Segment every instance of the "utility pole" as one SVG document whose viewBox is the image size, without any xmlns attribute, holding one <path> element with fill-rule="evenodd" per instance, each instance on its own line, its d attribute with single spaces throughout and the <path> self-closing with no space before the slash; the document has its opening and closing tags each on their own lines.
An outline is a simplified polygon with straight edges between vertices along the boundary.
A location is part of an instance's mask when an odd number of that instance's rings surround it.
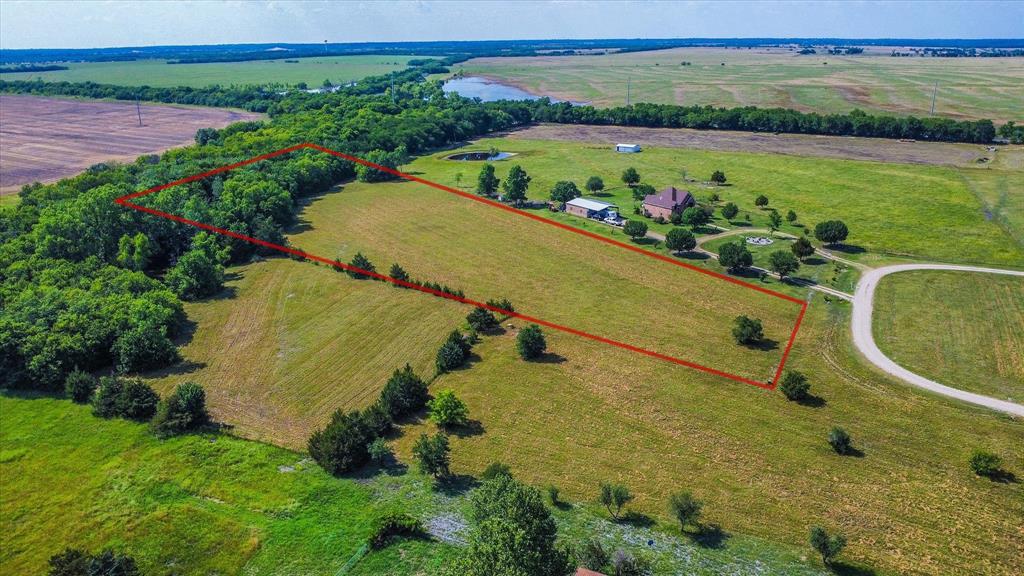
<svg viewBox="0 0 1024 576">
<path fill-rule="evenodd" d="M 137 101 L 136 99 L 137 109 L 137 113 L 139 126 L 141 127 L 143 126 L 141 118 L 141 110 L 140 99 L 138 95 L 137 96 Z"/>
<path fill-rule="evenodd" d="M 935 106 L 937 90 L 938 82 L 936 80 L 933 90 L 930 115 L 934 116 L 935 110 Z"/>
<path fill-rule="evenodd" d="M 630 95 L 631 81 L 631 77 L 627 76 L 627 86 L 626 103 L 627 108 L 630 104 Z"/>
</svg>

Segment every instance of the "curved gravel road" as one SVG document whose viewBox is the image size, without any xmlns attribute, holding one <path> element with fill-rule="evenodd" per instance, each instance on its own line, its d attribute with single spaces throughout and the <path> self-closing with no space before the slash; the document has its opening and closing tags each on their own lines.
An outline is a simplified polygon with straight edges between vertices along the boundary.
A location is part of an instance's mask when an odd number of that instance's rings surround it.
<svg viewBox="0 0 1024 576">
<path fill-rule="evenodd" d="M 875 268 L 864 272 L 857 286 L 853 301 L 852 324 L 853 341 L 858 350 L 871 362 L 889 374 L 914 385 L 942 395 L 1018 416 L 1024 417 L 1024 405 L 998 399 L 953 388 L 933 381 L 916 374 L 900 366 L 883 354 L 874 341 L 872 330 L 873 299 L 875 290 L 881 279 L 891 273 L 919 270 L 935 270 L 960 271 L 1011 275 L 1024 277 L 1024 271 L 1018 271 L 968 266 L 937 264 L 904 264 Z"/>
</svg>

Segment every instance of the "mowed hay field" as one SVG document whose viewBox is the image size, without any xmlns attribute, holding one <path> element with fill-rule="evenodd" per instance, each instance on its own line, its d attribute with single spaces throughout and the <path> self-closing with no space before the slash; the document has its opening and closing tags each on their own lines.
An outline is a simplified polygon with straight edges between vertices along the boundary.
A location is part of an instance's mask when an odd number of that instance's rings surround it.
<svg viewBox="0 0 1024 576">
<path fill-rule="evenodd" d="M 141 154 L 157 153 L 169 148 L 192 143 L 196 130 L 206 127 L 219 128 L 235 122 L 260 119 L 263 115 L 224 109 L 145 104 L 140 107 L 143 126 L 139 126 L 139 114 L 134 103 L 47 98 L 0 94 L 0 189 L 6 194 L 13 194 L 22 185 L 34 182 L 49 182 L 76 174 L 97 163 L 114 160 L 132 161 Z"/>
<path fill-rule="evenodd" d="M 932 271 L 914 271 L 894 274 L 885 278 L 876 290 L 873 329 L 878 346 L 894 361 L 912 371 L 950 386 L 1017 402 L 1024 402 L 1024 280 L 1018 277 L 962 272 Z"/>
<path fill-rule="evenodd" d="M 587 101 L 602 107 L 624 105 L 628 81 L 631 103 L 643 102 L 693 105 L 782 107 L 824 113 L 842 113 L 857 108 L 867 111 L 923 116 L 928 116 L 936 83 L 935 114 L 960 118 L 987 118 L 997 121 L 1024 119 L 1024 103 L 1019 96 L 1019 88 L 1024 82 L 1024 58 L 897 58 L 888 56 L 889 49 L 871 49 L 861 56 L 838 56 L 825 54 L 799 55 L 786 49 L 681 48 L 668 50 L 606 55 L 481 58 L 469 61 L 454 69 L 470 76 L 482 76 L 518 86 L 533 93 L 574 101 Z"/>
<path fill-rule="evenodd" d="M 414 56 L 392 55 L 358 55 L 333 57 L 299 58 L 287 63 L 284 57 L 279 60 L 186 64 L 169 64 L 164 60 L 141 60 L 121 62 L 79 62 L 63 63 L 69 70 L 2 74 L 5 80 L 33 80 L 39 78 L 49 82 L 93 82 L 126 86 L 142 86 L 165 87 L 185 86 L 192 87 L 268 84 L 272 83 L 293 84 L 304 82 L 312 88 L 320 87 L 326 78 L 335 84 L 343 84 L 369 76 L 385 74 L 405 68 L 408 60 Z"/>
<path fill-rule="evenodd" d="M 304 213 L 312 228 L 290 239 L 303 250 L 347 262 L 360 251 L 385 272 L 396 261 L 417 279 L 435 281 L 464 291 L 468 297 L 481 302 L 498 297 L 509 298 L 520 313 L 762 382 L 771 381 L 800 310 L 801 304 L 640 254 L 415 182 L 371 184 L 353 183 L 312 203 Z M 741 314 L 763 321 L 766 345 L 756 348 L 736 345 L 731 333 L 734 319 Z"/>
<path fill-rule="evenodd" d="M 313 430 L 324 425 L 336 408 L 357 409 L 373 403 L 390 374 L 409 362 L 418 373 L 428 378 L 433 372 L 435 352 L 451 330 L 459 326 L 468 310 L 461 304 L 415 291 L 401 290 L 379 282 L 353 280 L 332 268 L 280 258 L 233 268 L 224 297 L 187 305 L 186 310 L 196 329 L 181 351 L 186 362 L 171 370 L 148 375 L 161 393 L 168 393 L 177 383 L 192 380 L 205 384 L 214 417 L 233 425 L 236 434 L 302 450 Z"/>
<path fill-rule="evenodd" d="M 1024 215 L 1024 204 L 1011 183 L 1020 178 L 1011 169 L 999 167 L 999 174 L 1008 178 L 1007 201 L 995 206 L 977 197 L 962 174 L 986 176 L 988 168 L 956 168 L 792 156 L 761 153 L 719 152 L 650 146 L 638 154 L 616 154 L 611 141 L 589 143 L 501 138 L 476 140 L 464 150 L 488 150 L 491 146 L 517 155 L 494 164 L 497 175 L 503 179 L 512 165 L 519 164 L 532 176 L 529 197 L 545 201 L 557 180 L 573 180 L 581 190 L 589 175 L 602 176 L 607 188 L 599 199 L 619 205 L 624 215 L 630 215 L 635 204 L 630 190 L 619 179 L 624 168 L 635 167 L 644 181 L 660 189 L 670 185 L 690 190 L 702 201 L 715 191 L 723 203 L 732 201 L 750 215 L 753 226 L 767 226 L 767 211 L 754 207 L 755 198 L 763 193 L 783 216 L 790 208 L 798 213 L 798 223 L 812 227 L 822 220 L 841 219 L 851 228 L 847 243 L 853 247 L 843 255 L 867 263 L 906 257 L 930 260 L 1021 267 L 1024 263 L 1024 244 L 1016 240 L 1024 229 L 1007 230 Z M 410 168 L 446 185 L 472 191 L 481 163 L 445 160 L 453 150 L 418 159 Z M 683 183 L 683 169 L 689 177 L 704 182 L 715 169 L 725 171 L 729 186 L 707 187 L 699 182 Z M 646 219 L 652 230 L 664 232 L 670 228 Z M 731 223 L 715 220 L 717 224 L 732 228 Z M 795 228 L 784 226 L 786 232 L 797 232 Z M 543 216 L 552 214 L 544 210 L 536 213 Z M 991 218 L 994 209 L 1001 218 Z"/>
</svg>

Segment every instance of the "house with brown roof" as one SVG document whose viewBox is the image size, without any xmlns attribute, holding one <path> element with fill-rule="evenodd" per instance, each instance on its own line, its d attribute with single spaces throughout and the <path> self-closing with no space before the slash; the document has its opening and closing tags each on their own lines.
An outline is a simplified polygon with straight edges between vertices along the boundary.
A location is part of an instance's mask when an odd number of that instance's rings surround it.
<svg viewBox="0 0 1024 576">
<path fill-rule="evenodd" d="M 671 215 L 676 212 L 681 212 L 688 207 L 695 206 L 696 202 L 691 193 L 685 190 L 680 190 L 674 187 L 670 186 L 657 194 L 645 196 L 642 204 L 643 212 L 647 217 L 670 219 Z"/>
</svg>

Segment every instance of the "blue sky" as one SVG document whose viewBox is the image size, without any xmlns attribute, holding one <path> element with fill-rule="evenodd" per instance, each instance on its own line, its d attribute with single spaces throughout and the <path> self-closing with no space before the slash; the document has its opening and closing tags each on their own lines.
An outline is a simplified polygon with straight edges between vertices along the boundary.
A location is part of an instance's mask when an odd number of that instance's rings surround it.
<svg viewBox="0 0 1024 576">
<path fill-rule="evenodd" d="M 0 48 L 70 48 L 149 45 L 284 42 L 513 39 L 564 38 L 793 37 L 1011 38 L 1024 36 L 1024 1 L 845 1 L 841 2 L 657 1 L 572 1 L 533 2 L 509 0 L 495 1 L 373 1 L 329 2 L 316 0 L 260 1 L 95 1 L 3 0 L 0 4 Z"/>
</svg>

